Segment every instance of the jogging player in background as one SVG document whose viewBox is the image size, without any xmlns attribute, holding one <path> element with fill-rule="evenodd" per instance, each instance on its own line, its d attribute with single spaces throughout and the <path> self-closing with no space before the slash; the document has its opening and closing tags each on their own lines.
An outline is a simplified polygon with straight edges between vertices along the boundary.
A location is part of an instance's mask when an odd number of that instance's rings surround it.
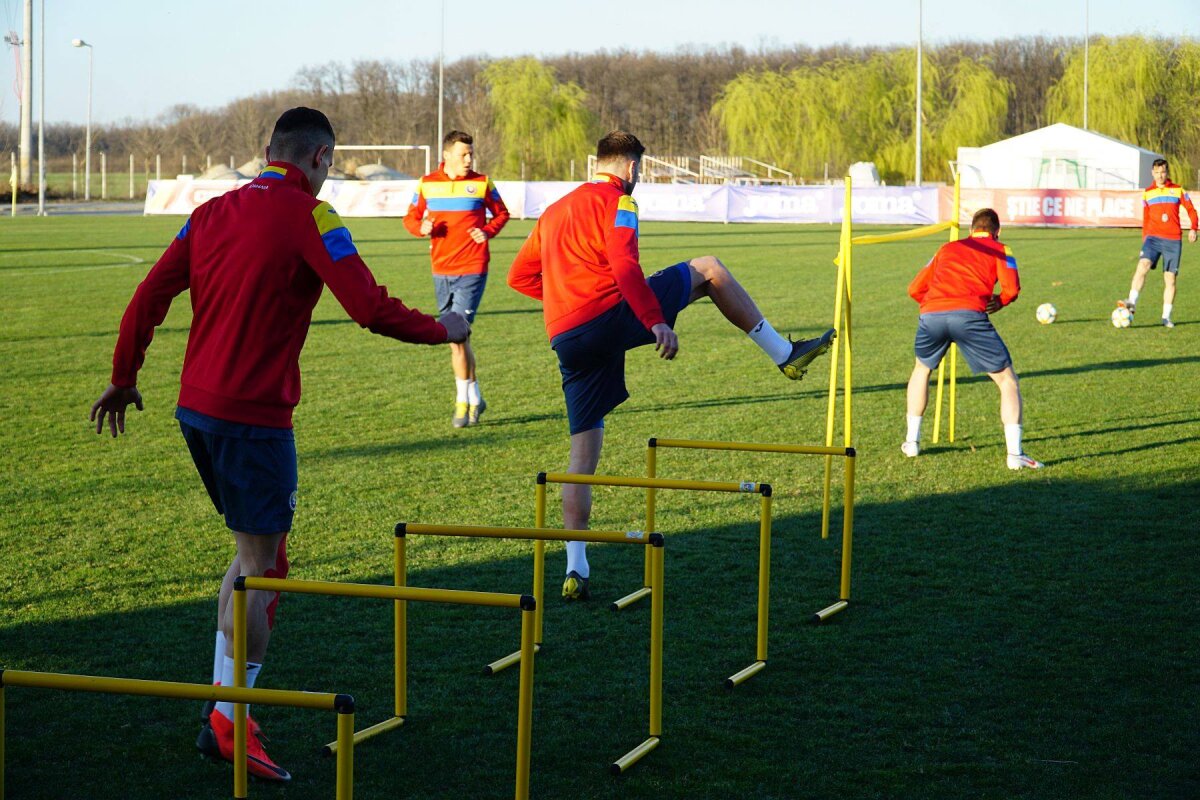
<svg viewBox="0 0 1200 800">
<path fill-rule="evenodd" d="M 905 456 L 916 457 L 919 453 L 920 428 L 927 404 L 930 371 L 938 366 L 952 342 L 957 344 L 974 373 L 986 372 L 1000 389 L 1000 411 L 1007 448 L 1007 467 L 1015 470 L 1040 468 L 1044 465 L 1024 454 L 1022 446 L 1023 402 L 1010 354 L 988 316 L 1015 301 L 1021 291 L 1016 260 L 1010 249 L 999 241 L 1000 223 L 995 210 L 984 208 L 973 214 L 970 237 L 943 245 L 926 267 L 917 274 L 907 291 L 921 305 L 914 348 L 917 359 L 907 387 L 907 436 L 901 448 Z M 992 292 L 998 280 L 1002 291 L 997 295 Z"/>
<path fill-rule="evenodd" d="M 421 179 L 403 223 L 413 236 L 429 237 L 436 301 L 442 313 L 459 312 L 472 324 L 486 285 L 490 254 L 488 240 L 497 235 L 511 216 L 494 185 L 487 176 L 472 171 L 474 152 L 472 136 L 453 129 L 443 139 L 443 161 L 436 170 Z M 477 378 L 475 353 L 469 340 L 451 345 L 452 366 L 456 384 L 456 397 L 452 425 L 459 428 L 476 424 L 487 405 L 482 396 Z"/>
<path fill-rule="evenodd" d="M 324 284 L 355 321 L 372 332 L 407 342 L 430 344 L 465 341 L 470 329 L 463 316 L 452 312 L 437 319 L 408 308 L 378 285 L 357 252 L 348 230 L 332 207 L 316 199 L 332 162 L 335 134 L 326 116 L 303 106 L 287 110 L 276 122 L 266 153 L 269 165 L 249 184 L 198 207 L 136 290 L 122 318 L 109 385 L 90 410 L 97 432 L 123 433 L 127 406 L 144 407 L 136 379 L 156 327 L 163 321 L 175 296 L 190 290 L 192 317 L 175 416 L 207 492 L 235 538 L 236 554 L 221 584 L 218 603 L 218 629 L 213 666 L 213 683 L 233 685 L 231 591 L 237 576 L 287 576 L 286 540 L 297 502 L 297 465 L 291 415 L 300 398 L 299 356 Z M 278 594 L 249 592 L 247 685 L 253 686 L 259 674 L 273 625 Z M 233 744 L 232 703 L 218 703 L 207 713 L 197 746 L 208 755 L 232 761 Z M 256 722 L 249 723 L 249 773 L 266 780 L 287 781 L 291 776 L 263 751 Z"/>
<path fill-rule="evenodd" d="M 508 279 L 509 286 L 543 303 L 546 329 L 558 357 L 571 435 L 568 473 L 594 474 L 601 454 L 605 416 L 628 397 L 624 379 L 625 351 L 652 343 L 662 359 L 674 359 L 680 346 L 672 327 L 681 309 L 703 297 L 709 297 L 726 319 L 747 334 L 788 378 L 798 381 L 814 358 L 828 350 L 835 335 L 832 329 L 815 339 L 790 342 L 773 329 L 743 288 L 717 257 L 703 256 L 665 268 L 647 279 L 640 268 L 638 244 L 638 207 L 631 195 L 639 176 L 644 146 L 631 134 L 616 130 L 601 139 L 597 148 L 596 177 L 546 208 L 512 264 Z M 568 542 L 563 597 L 571 600 L 588 598 L 590 574 L 584 542 Z M 563 524 L 570 529 L 588 529 L 592 493 L 587 485 L 563 485 Z"/>
<path fill-rule="evenodd" d="M 1190 218 L 1189 243 L 1196 243 L 1198 226 L 1197 213 L 1188 193 L 1179 185 L 1170 181 L 1168 163 L 1163 159 L 1156 159 L 1151 166 L 1154 184 L 1143 191 L 1143 242 L 1127 299 L 1118 301 L 1117 305 L 1134 312 L 1147 275 L 1162 259 L 1164 286 L 1161 325 L 1173 329 L 1172 313 L 1182 250 L 1182 228 L 1180 218 L 1180 205 L 1185 208 Z"/>
</svg>

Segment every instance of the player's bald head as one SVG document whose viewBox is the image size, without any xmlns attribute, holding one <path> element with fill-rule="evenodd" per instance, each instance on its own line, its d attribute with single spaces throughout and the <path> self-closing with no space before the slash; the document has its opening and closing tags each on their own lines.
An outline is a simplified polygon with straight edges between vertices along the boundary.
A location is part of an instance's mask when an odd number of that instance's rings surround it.
<svg viewBox="0 0 1200 800">
<path fill-rule="evenodd" d="M 323 146 L 333 147 L 335 140 L 335 135 L 331 124 L 325 114 L 315 109 L 304 107 L 295 107 L 284 112 L 276 122 L 269 144 L 270 159 L 299 163 L 308 158 L 319 148 Z"/>
</svg>

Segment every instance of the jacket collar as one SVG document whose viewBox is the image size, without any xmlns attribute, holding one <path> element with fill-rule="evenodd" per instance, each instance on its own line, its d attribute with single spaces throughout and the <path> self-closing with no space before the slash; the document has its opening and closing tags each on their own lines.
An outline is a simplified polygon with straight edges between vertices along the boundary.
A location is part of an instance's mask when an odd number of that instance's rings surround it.
<svg viewBox="0 0 1200 800">
<path fill-rule="evenodd" d="M 309 194 L 313 194 L 311 185 L 306 175 L 297 167 L 289 162 L 279 161 L 271 161 L 256 178 L 255 181 L 276 180 L 295 185 L 299 187 Z"/>
</svg>

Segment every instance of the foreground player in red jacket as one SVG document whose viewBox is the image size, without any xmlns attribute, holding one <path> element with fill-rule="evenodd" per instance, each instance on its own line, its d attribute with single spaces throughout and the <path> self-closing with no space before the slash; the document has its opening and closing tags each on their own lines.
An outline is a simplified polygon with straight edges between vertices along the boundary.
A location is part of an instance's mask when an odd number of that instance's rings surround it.
<svg viewBox="0 0 1200 800">
<path fill-rule="evenodd" d="M 458 311 L 472 324 L 486 285 L 490 255 L 488 241 L 497 235 L 509 219 L 509 213 L 495 186 L 488 177 L 472 170 L 474 155 L 473 138 L 465 132 L 454 130 L 445 135 L 443 143 L 443 161 L 437 170 L 421 179 L 403 223 L 413 236 L 429 237 L 435 294 L 440 312 Z M 482 397 L 477 378 L 475 353 L 469 340 L 461 344 L 451 344 L 452 365 L 456 382 L 456 401 L 452 424 L 456 429 L 476 424 L 487 405 Z"/>
<path fill-rule="evenodd" d="M 1020 290 L 1017 262 L 1010 249 L 998 241 L 1000 226 L 998 215 L 991 209 L 982 209 L 973 216 L 970 237 L 943 245 L 926 267 L 921 270 L 908 287 L 909 295 L 921 305 L 914 349 L 917 359 L 907 388 L 907 436 L 901 448 L 906 457 L 918 456 L 921 421 L 927 404 L 930 372 L 940 364 L 951 343 L 956 343 L 974 373 L 986 372 L 999 388 L 1001 399 L 1000 409 L 1007 447 L 1007 466 L 1011 469 L 1040 468 L 1044 465 L 1022 453 L 1022 398 L 1010 354 L 987 316 L 1017 300 Z M 992 294 L 998 279 L 1002 293 Z"/>
<path fill-rule="evenodd" d="M 702 297 L 709 297 L 720 312 L 755 342 L 790 380 L 799 380 L 815 358 L 828 350 L 835 335 L 831 328 L 818 338 L 793 343 L 777 334 L 739 283 L 718 259 L 708 255 L 670 266 L 646 279 L 639 264 L 637 204 L 630 195 L 638 181 L 644 148 L 634 135 L 616 130 L 598 142 L 596 178 L 546 208 L 510 268 L 509 286 L 543 303 L 546 328 L 559 362 L 571 434 L 569 473 L 594 474 L 600 457 L 605 416 L 628 397 L 624 379 L 625 351 L 652 343 L 663 359 L 674 359 L 679 344 L 672 327 L 680 310 Z M 589 571 L 584 542 L 569 542 L 563 596 L 570 600 L 589 598 Z M 562 492 L 564 527 L 587 530 L 591 507 L 590 486 L 565 485 Z"/>
<path fill-rule="evenodd" d="M 189 289 L 193 315 L 183 366 L 176 418 L 207 491 L 234 536 L 237 552 L 220 588 L 213 682 L 233 685 L 231 588 L 237 576 L 287 576 L 286 539 L 297 503 L 297 465 L 291 415 L 300 398 L 299 358 L 314 308 L 325 284 L 355 321 L 375 333 L 408 342 L 430 344 L 465 341 L 470 329 L 463 317 L 451 312 L 439 320 L 404 306 L 378 285 L 358 254 L 348 231 L 331 205 L 315 200 L 332 163 L 334 131 L 320 111 L 300 107 L 285 112 L 276 123 L 267 152 L 268 165 L 252 183 L 199 206 L 139 286 L 124 314 L 114 355 L 111 383 L 90 410 L 99 434 L 107 424 L 113 437 L 123 432 L 127 406 L 144 407 L 135 381 L 156 327 L 163 321 L 175 296 Z M 247 685 L 254 686 L 267 647 L 278 595 L 249 592 Z M 197 746 L 209 756 L 233 760 L 232 704 L 219 703 L 207 713 Z M 251 722 L 248 740 L 249 772 L 264 780 L 287 781 L 291 776 L 268 757 Z"/>
</svg>

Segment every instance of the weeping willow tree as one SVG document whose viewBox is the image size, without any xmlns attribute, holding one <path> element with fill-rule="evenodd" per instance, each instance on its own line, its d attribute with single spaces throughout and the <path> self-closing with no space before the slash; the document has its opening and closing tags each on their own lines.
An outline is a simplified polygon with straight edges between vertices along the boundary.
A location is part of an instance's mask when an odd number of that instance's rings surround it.
<svg viewBox="0 0 1200 800">
<path fill-rule="evenodd" d="M 595 132 L 594 117 L 585 107 L 586 93 L 576 83 L 558 83 L 553 69 L 531 57 L 493 62 L 483 73 L 501 142 L 500 168 L 496 172 L 499 177 L 513 178 L 524 177 L 531 180 L 548 179 L 564 179 L 569 175 L 571 159 L 582 159 L 589 152 Z"/>
<path fill-rule="evenodd" d="M 1088 125 L 1090 129 L 1167 155 L 1177 180 L 1189 178 L 1200 164 L 1200 44 L 1192 40 L 1151 39 L 1135 36 L 1093 39 L 1089 49 Z M 1048 92 L 1046 105 L 1047 119 L 1079 126 L 1083 124 L 1084 47 L 1080 46 L 1068 53 L 1063 78 Z"/>
<path fill-rule="evenodd" d="M 840 61 L 813 68 L 806 67 L 784 72 L 760 71 L 745 72 L 726 85 L 712 112 L 722 121 L 731 150 L 776 163 L 803 176 L 822 175 L 827 165 L 835 174 L 857 160 L 875 161 L 885 179 L 893 183 L 913 178 L 915 162 L 915 51 L 893 50 L 862 61 Z M 938 178 L 949 178 L 949 160 L 955 157 L 956 147 L 981 145 L 1000 139 L 1013 87 L 981 63 L 959 56 L 948 67 L 927 55 L 923 63 L 923 174 Z"/>
</svg>

